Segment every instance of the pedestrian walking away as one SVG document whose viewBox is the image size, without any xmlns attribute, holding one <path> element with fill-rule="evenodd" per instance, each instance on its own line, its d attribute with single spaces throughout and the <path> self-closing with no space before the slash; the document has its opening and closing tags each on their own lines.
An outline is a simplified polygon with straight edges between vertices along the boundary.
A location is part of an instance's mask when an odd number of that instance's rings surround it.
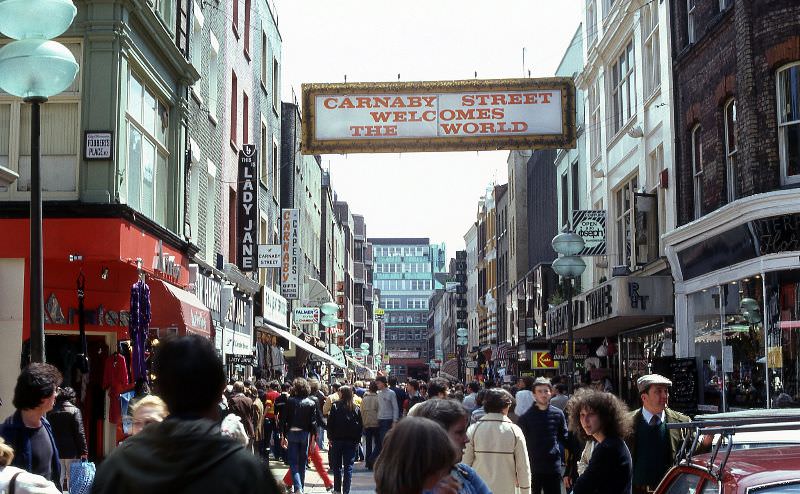
<svg viewBox="0 0 800 494">
<path fill-rule="evenodd" d="M 60 458 L 51 426 L 45 415 L 54 408 L 58 387 L 62 381 L 62 375 L 54 366 L 42 363 L 31 363 L 23 369 L 18 378 L 14 389 L 13 404 L 16 410 L 0 427 L 0 436 L 16 452 L 11 465 L 41 476 L 58 484 L 61 477 Z"/>
<path fill-rule="evenodd" d="M 565 480 L 565 488 L 572 488 L 573 494 L 632 494 L 632 467 L 631 456 L 625 441 L 631 430 L 631 420 L 626 406 L 621 400 L 612 394 L 600 391 L 589 390 L 578 394 L 571 399 L 568 405 L 571 429 L 581 436 L 582 440 L 594 442 L 591 458 L 583 474 L 571 485 L 568 476 Z"/>
<path fill-rule="evenodd" d="M 477 472 L 468 465 L 461 463 L 464 448 L 469 442 L 467 431 L 470 415 L 463 405 L 454 400 L 434 399 L 427 401 L 414 409 L 412 416 L 428 418 L 437 422 L 445 429 L 457 453 L 457 463 L 451 471 L 451 476 L 459 482 L 458 494 L 491 494 L 490 489 L 480 477 Z"/>
<path fill-rule="evenodd" d="M 332 404 L 328 419 L 328 437 L 330 442 L 329 455 L 329 462 L 334 478 L 333 490 L 337 493 L 346 494 L 350 493 L 353 466 L 355 458 L 357 445 L 359 444 L 363 430 L 363 426 L 360 408 L 356 406 L 353 400 L 353 390 L 348 386 L 340 386 L 339 391 L 340 399 Z"/>
<path fill-rule="evenodd" d="M 305 480 L 305 474 L 308 457 L 309 445 L 317 429 L 317 424 L 321 418 L 319 409 L 316 402 L 310 398 L 311 388 L 305 378 L 297 378 L 293 381 L 292 390 L 292 395 L 288 400 L 282 412 L 282 424 L 283 428 L 282 445 L 287 449 L 292 483 L 296 492 L 302 493 Z"/>
<path fill-rule="evenodd" d="M 219 404 L 225 385 L 225 374 L 222 362 L 209 339 L 196 335 L 164 339 L 158 347 L 154 357 L 153 374 L 159 376 L 153 388 L 167 405 L 170 415 L 161 422 L 148 424 L 137 434 L 125 440 L 98 467 L 92 490 L 92 494 L 185 494 L 203 492 L 222 494 L 270 494 L 278 492 L 278 487 L 268 469 L 240 443 L 221 434 L 219 423 Z"/>
<path fill-rule="evenodd" d="M 534 383 L 533 393 L 535 402 L 518 420 L 518 424 L 525 437 L 532 473 L 531 489 L 533 494 L 560 494 L 563 471 L 562 460 L 562 452 L 568 436 L 566 420 L 563 412 L 550 404 L 552 386 L 548 378 L 537 378 Z"/>
<path fill-rule="evenodd" d="M 368 470 L 372 470 L 377 453 L 379 434 L 379 423 L 378 419 L 379 405 L 379 399 L 377 395 L 378 388 L 377 384 L 374 380 L 369 386 L 362 399 L 361 413 L 364 430 L 365 454 L 365 466 Z"/>
<path fill-rule="evenodd" d="M 377 394 L 379 407 L 378 412 L 378 422 L 379 426 L 377 446 L 373 452 L 373 458 L 370 462 L 374 463 L 374 459 L 381 453 L 383 441 L 386 435 L 399 418 L 399 409 L 396 396 L 392 390 L 388 388 L 386 376 L 378 376 L 376 379 L 378 390 Z"/>
<path fill-rule="evenodd" d="M 76 397 L 75 391 L 70 387 L 64 387 L 57 393 L 54 409 L 47 413 L 47 418 L 50 423 L 60 459 L 61 473 L 59 480 L 59 486 L 69 485 L 69 470 L 72 463 L 79 460 L 88 458 L 88 449 L 84 429 L 83 417 L 79 408 L 74 405 Z"/>
</svg>

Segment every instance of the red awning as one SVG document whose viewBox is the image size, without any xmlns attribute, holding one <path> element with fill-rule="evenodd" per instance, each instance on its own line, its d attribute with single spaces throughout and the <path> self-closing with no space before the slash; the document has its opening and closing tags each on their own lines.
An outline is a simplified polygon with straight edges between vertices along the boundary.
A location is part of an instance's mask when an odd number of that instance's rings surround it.
<svg viewBox="0 0 800 494">
<path fill-rule="evenodd" d="M 177 329 L 178 334 L 182 335 L 189 334 L 197 334 L 209 338 L 211 337 L 210 324 L 210 311 L 195 295 L 169 283 L 155 279 L 148 279 L 147 282 L 151 290 L 151 328 L 158 328 L 163 334 L 168 334 L 170 329 Z"/>
</svg>

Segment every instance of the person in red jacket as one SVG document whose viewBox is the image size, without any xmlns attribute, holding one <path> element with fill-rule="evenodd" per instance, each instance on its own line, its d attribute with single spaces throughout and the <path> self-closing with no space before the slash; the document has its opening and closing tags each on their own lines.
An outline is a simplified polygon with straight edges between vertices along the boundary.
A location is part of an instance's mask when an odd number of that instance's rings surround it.
<svg viewBox="0 0 800 494">
<path fill-rule="evenodd" d="M 275 402 L 280 396 L 280 384 L 276 381 L 270 382 L 264 400 L 264 430 L 263 428 L 264 446 L 263 457 L 269 459 L 270 450 L 275 460 L 281 459 L 282 455 L 279 454 L 280 448 L 280 430 L 276 422 Z"/>
</svg>

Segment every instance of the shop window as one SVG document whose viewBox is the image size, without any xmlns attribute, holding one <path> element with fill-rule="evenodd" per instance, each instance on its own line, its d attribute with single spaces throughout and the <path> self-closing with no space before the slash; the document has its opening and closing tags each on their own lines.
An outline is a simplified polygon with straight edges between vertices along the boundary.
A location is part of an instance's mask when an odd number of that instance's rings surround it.
<svg viewBox="0 0 800 494">
<path fill-rule="evenodd" d="M 779 145 L 781 172 L 784 183 L 800 183 L 800 61 L 778 71 L 777 86 Z"/>
<path fill-rule="evenodd" d="M 725 134 L 726 169 L 727 197 L 728 202 L 733 202 L 739 196 L 738 187 L 737 160 L 737 137 L 736 122 L 737 116 L 735 99 L 732 99 L 725 104 L 724 113 L 725 124 L 724 128 Z"/>
<path fill-rule="evenodd" d="M 693 172 L 693 215 L 694 219 L 700 218 L 703 213 L 702 201 L 703 197 L 703 146 L 701 138 L 702 132 L 702 126 L 696 125 L 691 132 L 692 174 Z"/>
</svg>

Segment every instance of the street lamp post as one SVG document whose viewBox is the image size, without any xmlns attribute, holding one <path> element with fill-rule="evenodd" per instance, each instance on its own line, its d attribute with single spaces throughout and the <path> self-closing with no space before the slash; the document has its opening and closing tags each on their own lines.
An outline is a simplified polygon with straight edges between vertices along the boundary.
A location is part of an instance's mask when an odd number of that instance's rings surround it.
<svg viewBox="0 0 800 494">
<path fill-rule="evenodd" d="M 463 383 L 466 379 L 465 357 L 464 355 L 466 347 L 468 343 L 468 331 L 465 327 L 461 327 L 456 330 L 457 340 L 457 345 L 459 349 L 459 377 L 458 375 L 459 382 Z"/>
<path fill-rule="evenodd" d="M 552 267 L 556 274 L 566 279 L 567 311 L 566 310 L 568 340 L 567 347 L 567 369 L 569 373 L 568 386 L 568 393 L 572 394 L 574 390 L 574 345 L 572 303 L 572 280 L 580 277 L 587 265 L 578 255 L 583 249 L 585 244 L 582 238 L 573 232 L 569 231 L 560 234 L 553 238 L 552 243 L 553 249 L 561 256 L 552 263 Z"/>
<path fill-rule="evenodd" d="M 30 318 L 31 362 L 45 362 L 44 329 L 43 271 L 42 212 L 40 168 L 41 155 L 40 144 L 40 106 L 50 97 L 63 91 L 71 85 L 78 71 L 78 65 L 70 51 L 63 45 L 51 39 L 61 35 L 69 28 L 77 11 L 71 0 L 0 0 L 0 33 L 16 40 L 0 48 L 0 88 L 31 105 L 30 262 L 29 296 Z"/>
</svg>

